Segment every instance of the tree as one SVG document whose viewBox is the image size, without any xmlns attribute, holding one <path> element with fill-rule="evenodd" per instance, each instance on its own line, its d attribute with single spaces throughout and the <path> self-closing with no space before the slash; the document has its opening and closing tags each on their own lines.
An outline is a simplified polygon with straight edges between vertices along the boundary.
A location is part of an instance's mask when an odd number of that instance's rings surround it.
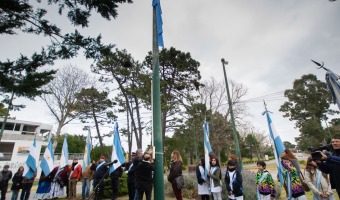
<svg viewBox="0 0 340 200">
<path fill-rule="evenodd" d="M 190 53 L 181 52 L 173 47 L 169 49 L 165 48 L 161 50 L 159 56 L 160 64 L 159 62 L 160 72 L 160 82 L 161 104 L 162 132 L 163 138 L 163 142 L 165 137 L 165 133 L 172 130 L 176 127 L 183 123 L 182 119 L 178 116 L 182 115 L 185 110 L 184 105 L 189 98 L 190 98 L 193 91 L 197 91 L 201 85 L 200 81 L 201 77 L 199 70 L 200 63 L 191 57 Z M 153 59 L 152 52 L 149 52 L 144 61 L 144 65 L 150 69 L 154 68 L 153 67 Z"/>
<path fill-rule="evenodd" d="M 332 101 L 331 96 L 327 88 L 327 84 L 318 80 L 316 76 L 312 74 L 304 75 L 299 79 L 295 80 L 293 84 L 293 89 L 286 90 L 284 94 L 288 99 L 280 108 L 280 112 L 284 112 L 284 117 L 289 117 L 289 120 L 295 121 L 295 126 L 300 129 L 300 137 L 295 138 L 300 149 L 303 150 L 310 146 L 319 146 L 320 142 L 325 138 L 326 138 L 324 132 L 321 122 L 324 117 L 327 113 L 332 114 L 336 112 L 329 108 Z"/>
<path fill-rule="evenodd" d="M 13 35 L 20 31 L 23 33 L 40 35 L 51 38 L 51 44 L 41 49 L 40 53 L 34 52 L 31 57 L 20 54 L 19 58 L 15 61 L 8 59 L 4 62 L 0 61 L 0 91 L 4 94 L 10 94 L 9 109 L 11 109 L 13 96 L 20 97 L 26 97 L 33 100 L 35 96 L 41 95 L 45 92 L 41 87 L 53 80 L 53 75 L 57 72 L 54 70 L 42 70 L 42 66 L 53 65 L 54 60 L 61 59 L 68 59 L 77 56 L 80 49 L 84 49 L 85 58 L 97 60 L 104 55 L 108 54 L 113 46 L 112 44 L 106 45 L 102 44 L 100 35 L 95 38 L 85 37 L 77 30 L 72 33 L 62 33 L 61 29 L 47 19 L 47 9 L 41 8 L 39 4 L 42 1 L 34 1 L 39 3 L 33 5 L 33 1 L 29 2 L 28 0 L 2 0 L 0 3 L 0 34 L 4 34 Z M 48 0 L 48 6 L 58 5 L 58 14 L 62 15 L 65 10 L 67 11 L 67 16 L 72 26 L 88 27 L 89 19 L 93 10 L 97 12 L 104 18 L 109 20 L 118 16 L 116 9 L 118 3 L 132 3 L 131 0 L 98 1 L 84 0 L 65 1 L 59 0 Z M 5 125 L 7 116 L 5 116 L 3 126 Z"/>
<path fill-rule="evenodd" d="M 102 141 L 102 137 L 100 133 L 99 126 L 107 123 L 113 123 L 113 121 L 116 117 L 110 109 L 115 105 L 108 97 L 108 93 L 104 91 L 100 93 L 96 88 L 92 87 L 87 89 L 83 88 L 76 96 L 76 101 L 77 101 L 76 105 L 77 115 L 79 115 L 80 120 L 84 123 L 88 123 L 88 120 L 93 120 L 96 128 L 97 134 L 102 152 L 104 146 Z"/>
<path fill-rule="evenodd" d="M 289 99 L 280 107 L 280 111 L 284 113 L 283 117 L 289 117 L 289 121 L 290 120 L 295 122 L 296 127 L 301 128 L 304 121 L 310 119 L 321 120 L 326 113 L 332 113 L 333 111 L 329 109 L 330 105 L 332 101 L 331 96 L 327 88 L 327 84 L 318 80 L 316 76 L 312 74 L 307 75 L 303 75 L 300 79 L 295 80 L 293 84 L 293 89 L 286 89 L 283 95 Z"/>
<path fill-rule="evenodd" d="M 49 93 L 41 95 L 42 100 L 44 101 L 52 115 L 58 123 L 56 134 L 55 132 L 57 138 L 59 138 L 62 127 L 64 126 L 76 118 L 77 116 L 75 112 L 76 94 L 80 92 L 83 87 L 91 86 L 90 80 L 88 74 L 75 66 L 70 65 L 70 66 L 65 67 L 58 71 L 55 78 L 47 85 L 46 84 L 45 89 Z"/>
<path fill-rule="evenodd" d="M 5 114 L 7 111 L 7 109 L 5 108 L 3 103 L 0 103 L 0 117 L 6 116 L 5 115 Z"/>
<path fill-rule="evenodd" d="M 55 151 L 55 153 L 61 153 L 64 140 L 64 137 L 67 137 L 68 148 L 68 152 L 71 153 L 75 153 L 84 152 L 86 141 L 86 137 L 85 137 L 81 135 L 77 135 L 63 134 L 64 135 L 60 135 L 60 137 L 54 139 L 57 141 L 57 145 Z"/>
<path fill-rule="evenodd" d="M 297 146 L 293 144 L 288 141 L 284 141 L 283 143 L 285 147 L 286 148 L 291 149 L 293 149 Z"/>
<path fill-rule="evenodd" d="M 244 140 L 246 147 L 247 153 L 251 160 L 252 162 L 253 157 L 253 153 L 256 153 L 259 161 L 259 146 L 260 142 L 258 141 L 257 140 L 254 134 L 248 134 L 244 139 Z"/>
</svg>

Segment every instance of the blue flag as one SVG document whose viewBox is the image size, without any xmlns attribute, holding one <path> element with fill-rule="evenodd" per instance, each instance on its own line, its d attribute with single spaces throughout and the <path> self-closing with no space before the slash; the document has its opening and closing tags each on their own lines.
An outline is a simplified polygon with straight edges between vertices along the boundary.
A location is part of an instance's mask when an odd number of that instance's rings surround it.
<svg viewBox="0 0 340 200">
<path fill-rule="evenodd" d="M 157 30 L 158 46 L 164 47 L 163 37 L 162 33 L 163 35 L 162 23 L 163 25 L 162 16 L 162 12 L 160 2 L 160 0 L 153 0 L 152 2 L 152 6 L 156 8 L 156 18 L 157 24 L 156 22 Z"/>
<path fill-rule="evenodd" d="M 273 124 L 268 111 L 265 112 L 267 119 L 270 135 L 270 137 L 274 145 L 274 147 L 273 147 L 275 159 L 278 170 L 278 174 L 280 182 L 281 187 L 282 186 L 284 182 L 283 176 L 284 170 L 282 165 L 280 161 L 280 155 L 284 152 L 285 148 L 284 145 Z"/>
<path fill-rule="evenodd" d="M 69 153 L 68 148 L 67 137 L 65 134 L 64 139 L 62 149 L 60 161 L 59 165 L 60 167 L 61 168 L 67 165 L 68 165 L 68 157 Z"/>
<path fill-rule="evenodd" d="M 40 166 L 43 172 L 46 176 L 54 169 L 54 155 L 53 150 L 52 139 L 50 136 L 47 148 L 46 147 L 45 152 L 41 161 Z"/>
<path fill-rule="evenodd" d="M 112 149 L 111 162 L 112 162 L 115 160 L 119 161 L 118 162 L 113 164 L 110 168 L 110 174 L 116 169 L 122 165 L 125 161 L 125 158 L 123 150 L 121 143 L 121 142 L 118 130 L 118 122 L 115 122 L 114 130 L 113 145 Z"/>
<path fill-rule="evenodd" d="M 90 157 L 92 149 L 91 136 L 90 128 L 88 126 L 88 134 L 86 140 L 85 150 L 84 153 L 83 164 L 82 171 L 84 172 L 86 168 L 90 163 L 91 161 Z"/>
<path fill-rule="evenodd" d="M 27 178 L 27 179 L 31 179 L 35 174 L 37 170 L 36 159 L 36 137 L 35 135 L 33 145 L 31 146 L 30 151 L 25 164 L 24 167 L 24 169 L 23 176 Z"/>
<path fill-rule="evenodd" d="M 210 162 L 209 154 L 212 150 L 209 139 L 210 132 L 209 127 L 209 123 L 205 121 L 203 126 L 204 130 L 204 150 L 205 166 L 205 175 L 204 179 L 207 180 L 207 175 L 210 169 Z"/>
<path fill-rule="evenodd" d="M 326 74 L 326 82 L 329 89 L 333 98 L 334 102 L 336 102 L 340 111 L 340 83 L 339 81 L 340 77 L 331 71 L 329 69 Z"/>
</svg>

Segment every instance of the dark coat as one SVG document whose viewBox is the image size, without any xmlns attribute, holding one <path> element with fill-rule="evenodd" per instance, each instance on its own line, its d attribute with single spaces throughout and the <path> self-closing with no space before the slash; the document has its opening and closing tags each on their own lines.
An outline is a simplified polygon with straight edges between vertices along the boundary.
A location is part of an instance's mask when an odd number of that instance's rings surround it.
<svg viewBox="0 0 340 200">
<path fill-rule="evenodd" d="M 22 172 L 16 172 L 13 177 L 12 180 L 13 183 L 11 187 L 11 190 L 20 190 L 22 186 L 23 177 L 22 174 L 23 176 Z"/>
<path fill-rule="evenodd" d="M 107 178 L 109 175 L 108 171 L 109 169 L 108 165 L 104 164 L 100 165 L 100 163 L 98 164 L 99 168 L 96 166 L 95 171 L 93 177 L 93 179 L 98 179 Z M 91 168 L 92 170 L 92 167 Z"/>
<path fill-rule="evenodd" d="M 234 175 L 233 182 L 232 181 L 233 190 L 231 190 L 230 185 L 230 178 L 228 170 L 225 175 L 225 182 L 227 189 L 228 192 L 232 191 L 236 198 L 243 195 L 242 180 L 242 176 L 241 174 L 237 169 Z"/>
<path fill-rule="evenodd" d="M 318 165 L 320 170 L 325 173 L 328 174 L 330 174 L 330 181 L 332 189 L 337 189 L 337 191 L 340 191 L 340 150 L 336 150 L 332 155 L 329 155 L 327 160 Z"/>
<path fill-rule="evenodd" d="M 173 183 L 174 179 L 179 176 L 182 175 L 182 163 L 181 161 L 177 161 L 173 162 L 173 160 L 171 163 L 170 172 L 168 176 L 168 181 L 171 183 Z"/>
<path fill-rule="evenodd" d="M 9 180 L 11 180 L 12 176 L 12 172 L 10 170 L 6 171 L 1 170 L 3 171 L 1 171 L 1 176 L 2 178 L 0 184 L 1 187 L 7 187 L 8 185 Z"/>
<path fill-rule="evenodd" d="M 153 190 L 152 189 L 153 177 L 154 165 L 149 162 L 143 161 L 141 162 L 140 162 L 136 168 L 136 185 L 137 189 L 149 191 Z"/>
<path fill-rule="evenodd" d="M 202 185 L 205 181 L 202 176 L 199 168 L 199 164 L 197 167 L 196 165 L 196 176 L 198 184 Z"/>
</svg>

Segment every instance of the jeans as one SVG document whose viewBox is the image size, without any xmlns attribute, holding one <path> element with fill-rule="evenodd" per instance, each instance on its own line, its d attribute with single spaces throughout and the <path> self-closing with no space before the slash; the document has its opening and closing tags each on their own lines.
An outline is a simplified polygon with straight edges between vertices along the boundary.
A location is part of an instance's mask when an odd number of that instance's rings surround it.
<svg viewBox="0 0 340 200">
<path fill-rule="evenodd" d="M 6 186 L 2 186 L 1 191 L 1 200 L 5 200 L 6 199 L 6 195 L 8 187 L 8 185 Z"/>
<path fill-rule="evenodd" d="M 90 179 L 88 178 L 83 178 L 82 181 L 82 196 L 83 200 L 84 198 L 88 198 L 90 193 Z"/>
<path fill-rule="evenodd" d="M 18 198 L 18 196 L 19 190 L 12 190 L 12 195 L 11 200 L 17 200 Z"/>
</svg>

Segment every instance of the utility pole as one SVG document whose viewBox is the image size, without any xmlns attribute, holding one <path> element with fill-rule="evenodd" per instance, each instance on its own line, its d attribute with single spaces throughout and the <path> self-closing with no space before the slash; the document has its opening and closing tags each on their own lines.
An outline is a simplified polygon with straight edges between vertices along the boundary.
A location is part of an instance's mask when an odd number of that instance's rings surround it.
<svg viewBox="0 0 340 200">
<path fill-rule="evenodd" d="M 157 7 L 153 6 L 153 65 L 152 88 L 152 108 L 153 116 L 152 114 L 153 131 L 155 150 L 154 148 L 155 153 L 155 157 L 154 186 L 154 199 L 160 200 L 164 200 L 164 176 L 163 171 L 164 169 L 163 164 L 164 160 L 163 155 L 163 143 L 161 123 L 161 111 L 160 92 L 159 57 L 158 37 L 157 30 L 156 8 Z"/>
<path fill-rule="evenodd" d="M 241 153 L 240 151 L 238 138 L 236 129 L 234 117 L 232 105 L 232 101 L 230 95 L 228 83 L 225 67 L 228 63 L 228 62 L 224 60 L 224 58 L 221 59 L 221 60 L 223 68 L 224 75 L 226 87 L 228 99 L 229 108 L 230 112 L 231 122 L 233 131 L 233 135 L 235 144 L 236 154 L 239 160 L 239 166 L 242 171 L 242 162 Z"/>
</svg>

